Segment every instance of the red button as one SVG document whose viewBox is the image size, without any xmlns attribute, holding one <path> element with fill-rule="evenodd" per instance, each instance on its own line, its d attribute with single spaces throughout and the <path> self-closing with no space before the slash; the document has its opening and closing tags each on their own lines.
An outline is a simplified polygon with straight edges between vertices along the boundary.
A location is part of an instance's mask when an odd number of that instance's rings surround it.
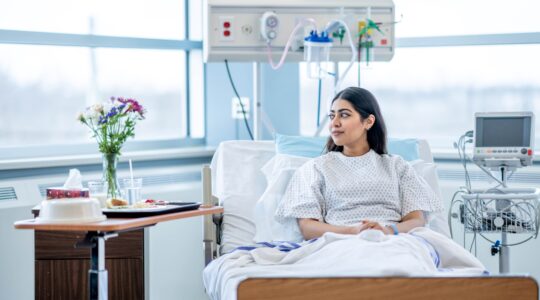
<svg viewBox="0 0 540 300">
<path fill-rule="evenodd" d="M 531 156 L 533 152 L 532 149 L 528 149 L 528 155 Z"/>
<path fill-rule="evenodd" d="M 223 23 L 223 27 L 226 28 L 230 28 L 231 25 L 230 22 L 227 21 Z"/>
<path fill-rule="evenodd" d="M 387 45 L 387 39 L 381 39 L 381 45 Z"/>
<path fill-rule="evenodd" d="M 229 30 L 225 30 L 223 33 L 224 36 L 226 37 L 230 36 L 231 32 Z"/>
</svg>

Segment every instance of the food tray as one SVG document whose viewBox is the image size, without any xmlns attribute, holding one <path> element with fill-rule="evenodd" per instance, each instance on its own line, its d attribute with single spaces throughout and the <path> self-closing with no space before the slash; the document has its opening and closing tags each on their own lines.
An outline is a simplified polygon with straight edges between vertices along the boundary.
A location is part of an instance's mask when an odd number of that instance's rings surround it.
<svg viewBox="0 0 540 300">
<path fill-rule="evenodd" d="M 155 207 L 147 208 L 111 208 L 113 209 L 106 208 L 102 209 L 103 214 L 110 218 L 129 218 L 144 217 L 165 214 L 185 211 L 198 209 L 202 203 L 192 202 L 173 202 L 166 205 L 159 205 Z"/>
</svg>

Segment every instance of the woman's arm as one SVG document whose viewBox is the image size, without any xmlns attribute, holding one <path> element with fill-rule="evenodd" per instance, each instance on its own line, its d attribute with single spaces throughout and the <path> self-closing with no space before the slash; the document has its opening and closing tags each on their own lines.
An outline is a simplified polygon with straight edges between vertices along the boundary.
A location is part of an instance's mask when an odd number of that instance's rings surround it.
<svg viewBox="0 0 540 300">
<path fill-rule="evenodd" d="M 399 232 L 404 232 L 404 233 L 408 232 L 414 228 L 419 227 L 424 227 L 425 223 L 423 212 L 419 210 L 413 211 L 406 215 L 402 219 L 396 226 Z M 383 231 L 386 234 L 394 234 L 394 229 L 388 226 L 386 227 L 381 226 L 378 222 L 372 221 L 364 221 L 363 227 L 361 231 L 367 229 L 374 229 Z"/>
<path fill-rule="evenodd" d="M 320 237 L 327 232 L 331 232 L 345 234 L 357 234 L 367 229 L 381 230 L 384 234 L 393 234 L 393 228 L 382 226 L 377 222 L 373 221 L 363 221 L 359 224 L 354 226 L 340 226 L 332 225 L 318 221 L 315 219 L 303 218 L 297 220 L 303 237 L 307 240 Z M 418 210 L 419 211 L 413 211 L 408 214 L 396 225 L 399 232 L 408 232 L 414 228 L 419 227 L 423 227 L 425 224 L 425 220 L 422 211 Z"/>
<path fill-rule="evenodd" d="M 422 227 L 425 225 L 425 221 L 423 213 L 423 211 L 417 210 L 411 212 L 403 217 L 403 219 L 397 225 L 398 231 L 401 232 L 408 232 L 414 228 L 418 227 Z"/>
<path fill-rule="evenodd" d="M 303 237 L 307 240 L 320 237 L 327 232 L 331 232 L 345 234 L 357 234 L 363 230 L 366 225 L 364 223 L 354 226 L 340 226 L 332 225 L 315 220 L 317 219 L 302 218 L 297 220 Z"/>
</svg>

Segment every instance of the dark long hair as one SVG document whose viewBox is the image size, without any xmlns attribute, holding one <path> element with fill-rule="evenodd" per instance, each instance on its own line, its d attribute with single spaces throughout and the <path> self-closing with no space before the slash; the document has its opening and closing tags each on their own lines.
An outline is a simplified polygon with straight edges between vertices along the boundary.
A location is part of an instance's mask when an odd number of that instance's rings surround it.
<svg viewBox="0 0 540 300">
<path fill-rule="evenodd" d="M 362 120 L 368 118 L 370 114 L 375 116 L 375 122 L 371 128 L 367 132 L 367 140 L 370 148 L 380 155 L 387 154 L 387 132 L 384 120 L 381 113 L 377 100 L 372 93 L 365 89 L 357 87 L 349 87 L 339 92 L 332 101 L 332 103 L 338 99 L 346 100 L 351 103 L 354 108 L 360 115 Z M 330 136 L 326 145 L 326 152 L 336 151 L 341 152 L 343 151 L 343 146 L 336 145 Z"/>
</svg>

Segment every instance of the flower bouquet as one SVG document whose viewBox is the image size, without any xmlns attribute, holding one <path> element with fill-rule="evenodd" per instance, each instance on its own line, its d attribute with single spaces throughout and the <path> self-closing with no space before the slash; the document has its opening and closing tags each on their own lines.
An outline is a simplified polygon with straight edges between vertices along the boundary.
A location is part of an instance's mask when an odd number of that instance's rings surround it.
<svg viewBox="0 0 540 300">
<path fill-rule="evenodd" d="M 83 124 L 89 127 L 98 144 L 99 150 L 103 155 L 103 180 L 107 185 L 107 194 L 108 198 L 115 198 L 119 197 L 119 187 L 116 172 L 116 167 L 121 151 L 122 146 L 129 137 L 134 137 L 134 130 L 137 121 L 144 119 L 145 109 L 135 99 L 128 99 L 111 97 L 110 102 L 97 104 L 87 107 L 85 111 L 79 114 L 77 119 Z"/>
</svg>

